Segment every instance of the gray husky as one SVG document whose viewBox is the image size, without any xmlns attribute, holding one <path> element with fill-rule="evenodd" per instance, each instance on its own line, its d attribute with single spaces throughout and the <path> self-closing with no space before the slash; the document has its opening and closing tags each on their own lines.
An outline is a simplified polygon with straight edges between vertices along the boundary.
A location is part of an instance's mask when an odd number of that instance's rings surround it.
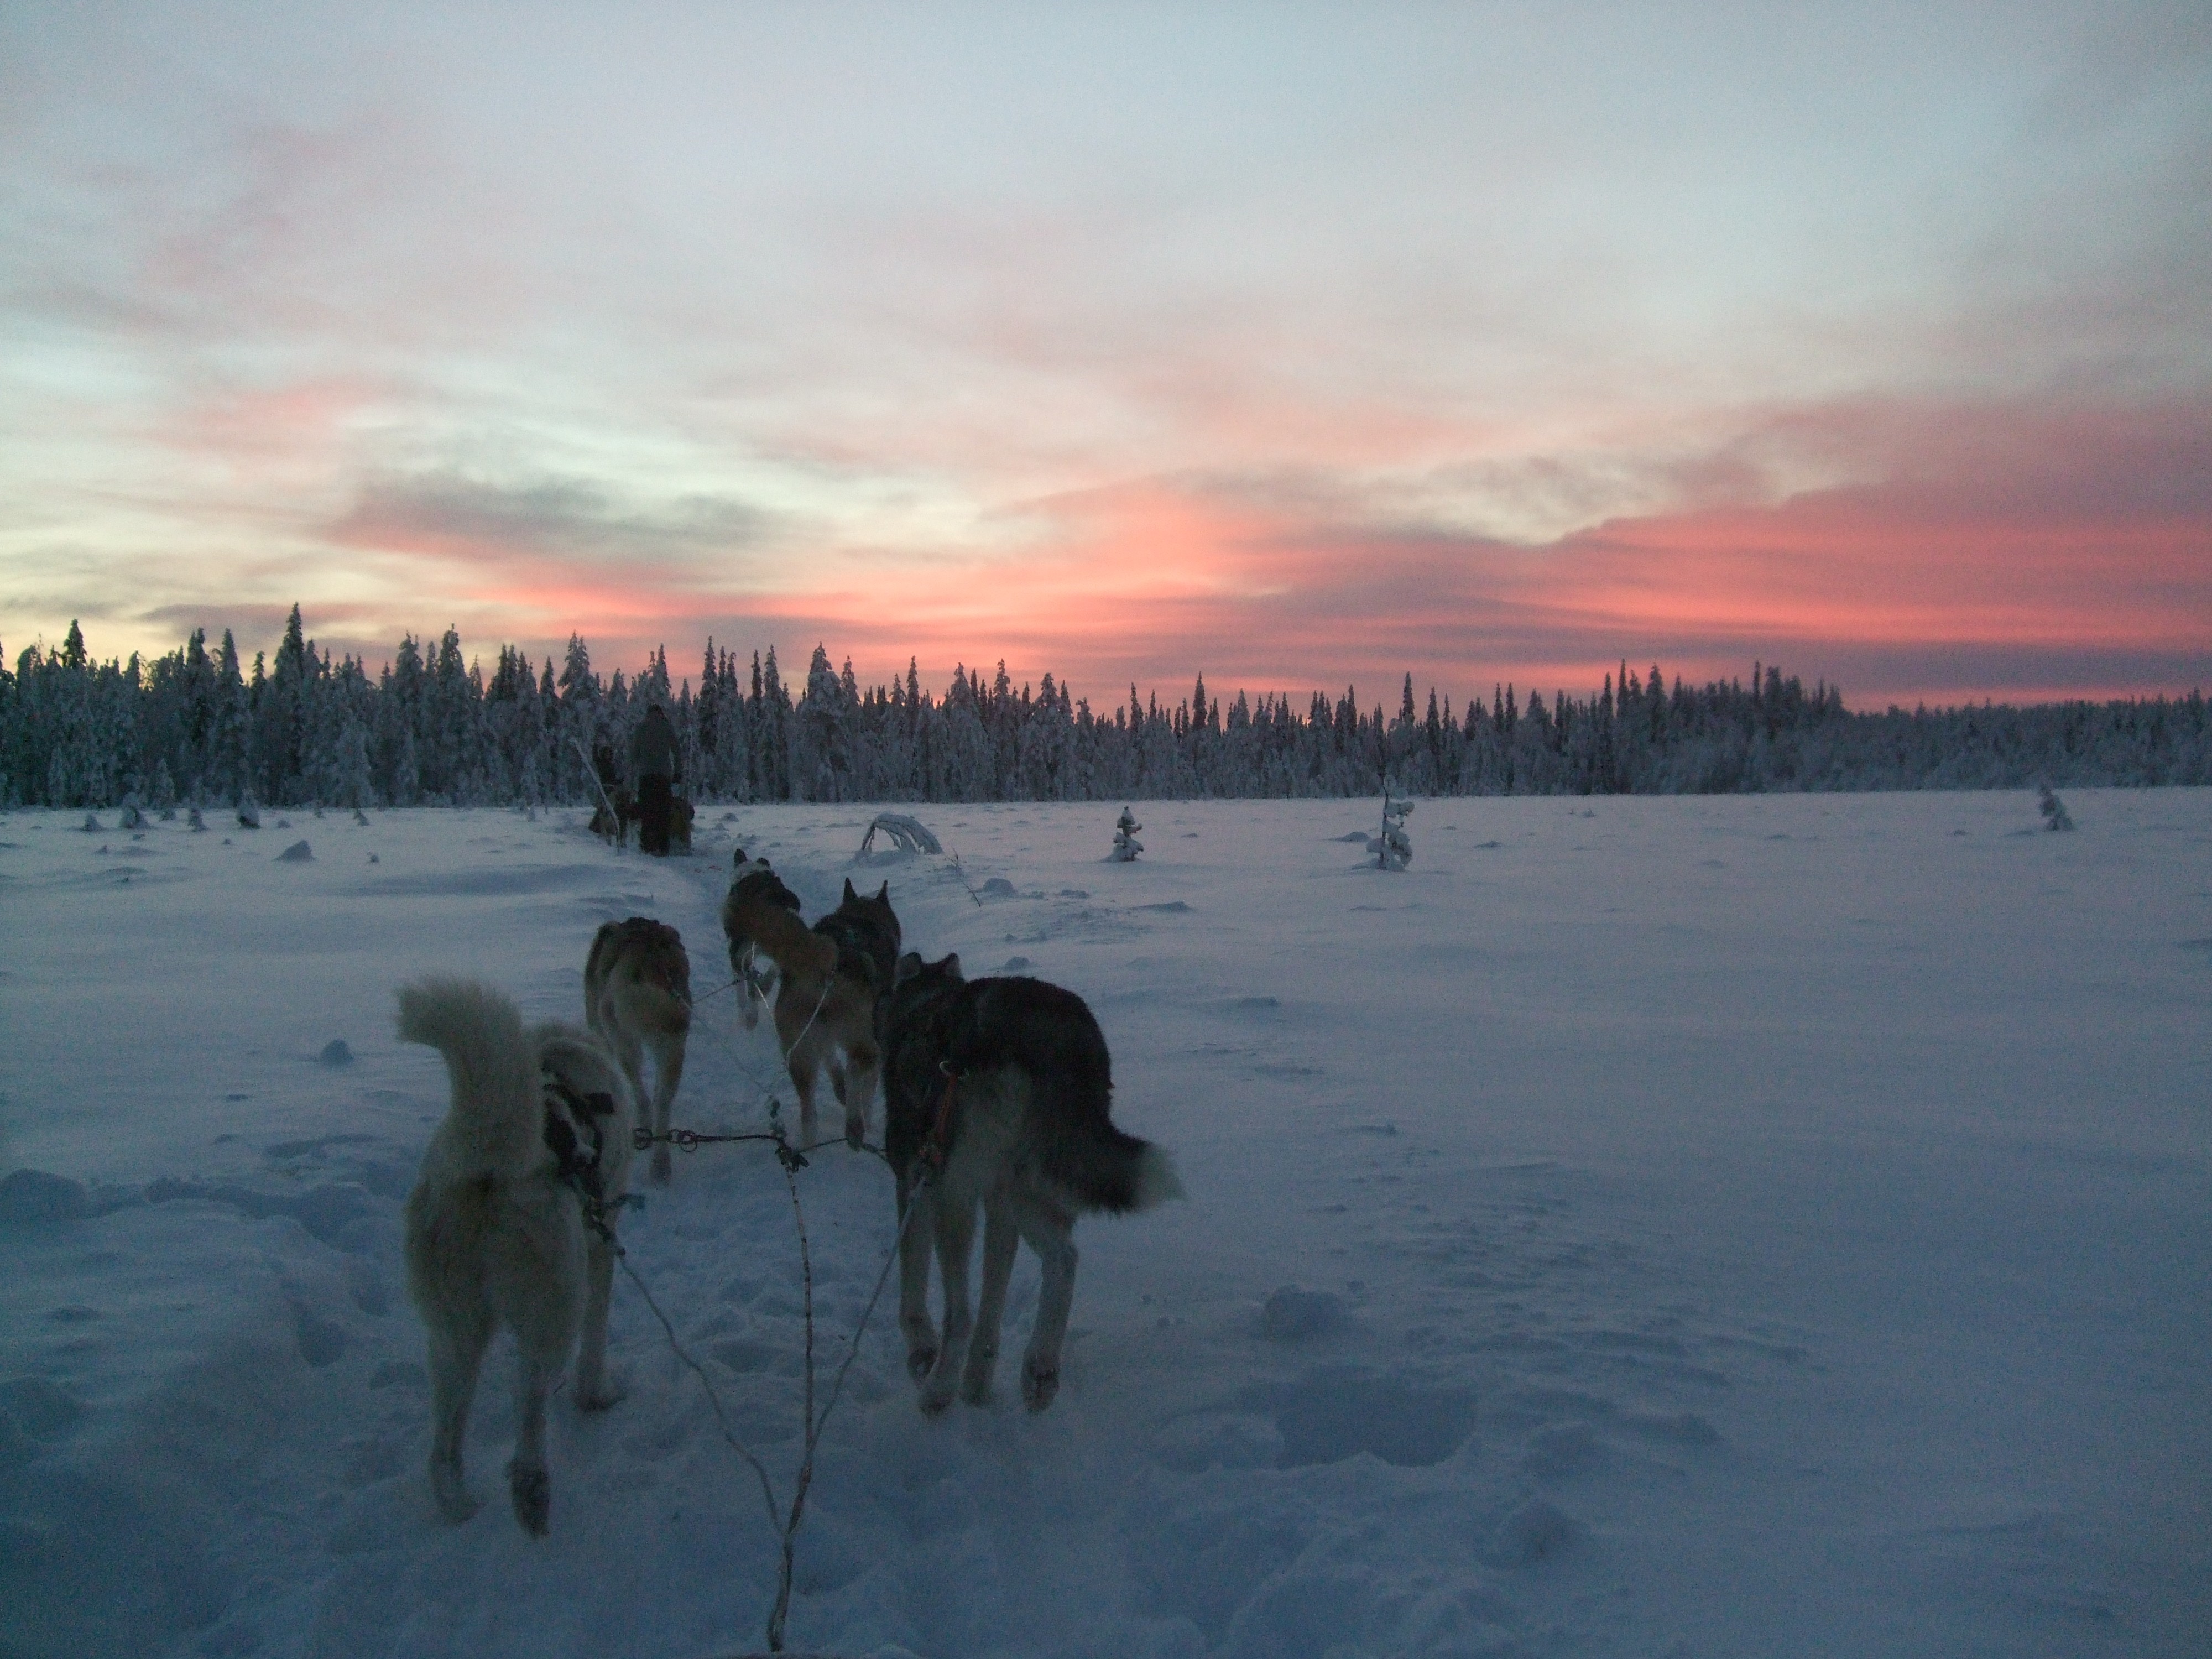
<svg viewBox="0 0 2212 1659">
<path fill-rule="evenodd" d="M 485 1348 L 500 1327 L 514 1332 L 517 1350 L 517 1440 L 508 1472 L 514 1513 L 527 1532 L 544 1534 L 550 1524 L 550 1486 L 544 1451 L 548 1394 L 580 1343 L 574 1396 L 584 1409 L 605 1408 L 620 1396 L 605 1373 L 606 1329 L 614 1251 L 612 1224 L 625 1188 L 635 1110 L 630 1086 L 616 1059 L 584 1031 L 553 1023 L 526 1029 L 513 1001 L 472 982 L 432 979 L 399 991 L 399 1036 L 440 1050 L 450 1075 L 451 1108 L 430 1142 L 405 1209 L 404 1250 L 410 1294 L 427 1330 L 434 1406 L 428 1480 L 440 1510 L 451 1521 L 465 1520 L 477 1508 L 463 1480 L 463 1437 Z"/>
<path fill-rule="evenodd" d="M 1072 1231 L 1079 1213 L 1140 1212 L 1183 1192 L 1168 1153 L 1115 1128 L 1110 1121 L 1111 1062 L 1103 1033 L 1085 1002 L 1071 991 L 1029 977 L 963 980 L 957 955 L 931 965 L 911 953 L 900 960 L 889 1012 L 885 1060 L 886 1151 L 896 1178 L 901 1252 L 901 1322 L 925 1413 L 941 1413 L 954 1396 L 981 1404 L 990 1395 L 1004 1303 L 1018 1238 L 1026 1239 L 1042 1259 L 1042 1286 L 1020 1382 L 1030 1410 L 1044 1410 L 1056 1395 L 1078 1260 Z M 985 1219 L 981 1301 L 971 1321 L 966 1281 L 977 1207 Z M 933 1245 L 939 1261 L 945 1304 L 941 1345 L 927 1306 L 927 1277 Z"/>
</svg>

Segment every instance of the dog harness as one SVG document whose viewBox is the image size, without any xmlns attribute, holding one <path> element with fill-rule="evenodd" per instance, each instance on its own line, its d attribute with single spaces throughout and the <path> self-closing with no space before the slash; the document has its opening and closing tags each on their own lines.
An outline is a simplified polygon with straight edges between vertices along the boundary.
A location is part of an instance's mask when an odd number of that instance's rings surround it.
<svg viewBox="0 0 2212 1659">
<path fill-rule="evenodd" d="M 625 1198 L 611 1206 L 605 1201 L 602 1170 L 605 1140 L 602 1120 L 612 1117 L 616 1109 L 612 1096 L 601 1092 L 581 1096 L 564 1080 L 548 1073 L 544 1079 L 544 1140 L 556 1160 L 556 1177 L 578 1194 L 585 1222 L 607 1243 L 614 1243 L 614 1231 L 607 1212 L 629 1201 Z M 590 1139 L 587 1151 L 571 1126 L 572 1122 L 586 1126 Z M 556 1104 L 563 1110 L 549 1109 Z"/>
<path fill-rule="evenodd" d="M 933 1173 L 941 1170 L 949 1154 L 953 1108 L 960 1075 L 948 1061 L 940 1061 L 938 1068 L 944 1079 L 938 1100 L 932 1127 L 924 1142 L 920 1156 L 926 1169 Z"/>
</svg>

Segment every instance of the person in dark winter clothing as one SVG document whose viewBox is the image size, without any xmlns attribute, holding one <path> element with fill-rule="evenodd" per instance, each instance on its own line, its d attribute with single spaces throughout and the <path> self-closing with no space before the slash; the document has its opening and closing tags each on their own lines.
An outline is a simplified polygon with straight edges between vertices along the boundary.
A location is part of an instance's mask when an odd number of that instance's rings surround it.
<svg viewBox="0 0 2212 1659">
<path fill-rule="evenodd" d="M 673 787 L 680 779 L 680 756 L 676 735 L 661 703 L 653 703 L 630 739 L 629 759 L 636 786 L 641 851 L 656 855 L 668 854 Z"/>
</svg>

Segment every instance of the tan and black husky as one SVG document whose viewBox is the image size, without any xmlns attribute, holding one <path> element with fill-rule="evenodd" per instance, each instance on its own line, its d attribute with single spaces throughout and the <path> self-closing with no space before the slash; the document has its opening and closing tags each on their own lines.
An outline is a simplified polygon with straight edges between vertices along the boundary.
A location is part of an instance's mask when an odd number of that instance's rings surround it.
<svg viewBox="0 0 2212 1659">
<path fill-rule="evenodd" d="M 774 1019 L 799 1106 L 801 1145 L 812 1145 L 817 1133 L 815 1087 L 817 1073 L 825 1066 L 844 1114 L 844 1133 L 848 1144 L 861 1145 L 880 1069 L 882 1006 L 890 993 L 901 939 L 900 925 L 888 898 L 887 881 L 872 898 L 859 895 L 848 878 L 840 906 L 807 929 L 796 915 L 763 895 L 739 902 L 735 888 L 725 908 L 725 927 L 742 927 L 755 951 L 773 960 L 779 969 Z"/>
<path fill-rule="evenodd" d="M 896 1179 L 901 1249 L 901 1322 L 925 1413 L 942 1412 L 955 1395 L 978 1405 L 990 1397 L 1004 1304 L 1018 1239 L 1026 1239 L 1042 1259 L 1042 1281 L 1020 1385 L 1030 1410 L 1043 1410 L 1056 1395 L 1078 1260 L 1072 1231 L 1079 1213 L 1139 1212 L 1183 1194 L 1170 1157 L 1159 1147 L 1116 1129 L 1110 1121 L 1111 1060 L 1100 1027 L 1079 995 L 1027 976 L 963 981 L 957 955 L 930 965 L 914 954 L 900 959 L 887 1016 L 885 1150 Z M 985 1219 L 981 1299 L 971 1319 L 967 1279 L 977 1208 Z M 928 1314 L 927 1278 L 933 1247 L 939 1261 L 944 1300 L 942 1341 Z"/>
<path fill-rule="evenodd" d="M 514 1512 L 526 1530 L 542 1534 L 550 1526 L 550 1488 L 544 1448 L 547 1397 L 573 1352 L 577 1354 L 574 1396 L 584 1409 L 605 1408 L 620 1396 L 605 1373 L 606 1331 L 614 1249 L 612 1229 L 626 1183 L 635 1106 L 629 1084 L 612 1055 L 586 1032 L 554 1023 L 526 1029 L 514 1003 L 494 990 L 463 981 L 430 980 L 399 990 L 398 1035 L 440 1050 L 450 1075 L 451 1108 L 431 1140 L 405 1209 L 404 1251 L 410 1294 L 428 1331 L 434 1420 L 428 1478 L 440 1511 L 458 1522 L 477 1508 L 464 1481 L 464 1434 L 486 1346 L 499 1328 L 513 1331 L 517 1346 L 517 1442 L 508 1472 Z"/>
<path fill-rule="evenodd" d="M 732 880 L 721 909 L 721 923 L 727 939 L 731 970 L 741 992 L 743 1019 L 747 1030 L 757 1029 L 760 1007 L 770 1005 L 770 993 L 775 988 L 776 953 L 763 948 L 758 935 L 763 927 L 789 935 L 788 923 L 797 922 L 801 903 L 764 859 L 749 859 L 742 847 L 734 852 Z M 780 916 L 765 915 L 768 909 L 781 912 Z"/>
<path fill-rule="evenodd" d="M 639 1118 L 656 1136 L 649 1174 L 656 1183 L 670 1180 L 672 1166 L 667 1136 L 672 1101 L 680 1085 L 692 1012 L 688 957 L 677 929 L 649 918 L 635 916 L 600 927 L 589 951 L 583 981 L 586 1020 L 592 1030 L 611 1048 L 636 1094 Z M 647 1096 L 642 1060 L 649 1051 L 654 1064 L 653 1089 Z"/>
</svg>

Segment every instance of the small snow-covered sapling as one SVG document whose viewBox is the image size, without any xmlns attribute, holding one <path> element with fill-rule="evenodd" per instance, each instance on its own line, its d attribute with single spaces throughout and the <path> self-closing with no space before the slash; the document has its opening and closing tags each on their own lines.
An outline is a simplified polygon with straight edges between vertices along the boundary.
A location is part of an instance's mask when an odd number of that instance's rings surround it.
<svg viewBox="0 0 2212 1659">
<path fill-rule="evenodd" d="M 1134 818 L 1130 808 L 1126 805 L 1117 822 L 1114 844 L 1110 857 L 1112 861 L 1133 861 L 1143 850 L 1143 844 L 1136 839 L 1135 832 L 1143 827 Z"/>
<path fill-rule="evenodd" d="M 1377 867 L 1387 870 L 1402 870 L 1409 865 L 1412 855 L 1410 839 L 1405 829 L 1405 820 L 1413 810 L 1413 802 L 1394 797 L 1386 787 L 1383 797 L 1383 807 L 1381 834 L 1369 842 L 1369 850 L 1377 856 Z"/>
</svg>

